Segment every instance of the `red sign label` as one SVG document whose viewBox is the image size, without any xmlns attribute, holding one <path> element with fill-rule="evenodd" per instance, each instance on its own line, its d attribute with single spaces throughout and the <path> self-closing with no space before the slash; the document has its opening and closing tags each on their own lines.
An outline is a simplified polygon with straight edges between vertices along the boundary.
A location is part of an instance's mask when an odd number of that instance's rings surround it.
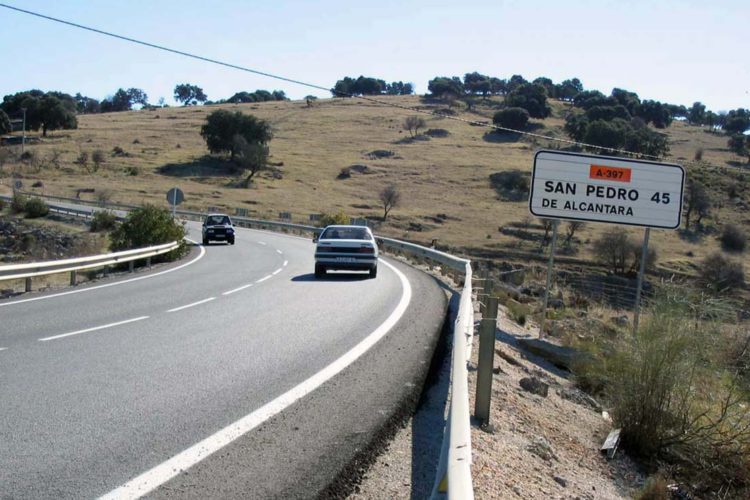
<svg viewBox="0 0 750 500">
<path fill-rule="evenodd" d="M 631 174 L 632 172 L 630 168 L 623 168 L 606 166 L 590 165 L 590 174 L 589 176 L 591 179 L 624 182 L 629 183 L 631 180 Z"/>
</svg>

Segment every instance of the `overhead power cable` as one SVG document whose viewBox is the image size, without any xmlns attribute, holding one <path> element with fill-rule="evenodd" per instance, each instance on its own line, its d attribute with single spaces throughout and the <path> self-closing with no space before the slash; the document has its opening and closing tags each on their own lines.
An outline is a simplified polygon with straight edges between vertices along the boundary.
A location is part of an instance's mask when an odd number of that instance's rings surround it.
<svg viewBox="0 0 750 500">
<path fill-rule="evenodd" d="M 0 2 L 1 7 L 54 22 L 132 43 L 168 52 L 190 58 L 246 72 L 326 92 L 332 92 L 339 96 L 356 98 L 383 106 L 401 109 L 411 112 L 433 116 L 438 115 L 450 120 L 456 121 L 471 125 L 489 128 L 500 131 L 513 133 L 530 137 L 614 153 L 659 160 L 658 156 L 638 153 L 622 149 L 600 146 L 567 139 L 499 126 L 482 121 L 475 121 L 390 102 L 367 96 L 354 95 L 349 93 L 336 91 L 330 88 L 242 66 L 147 42 L 50 16 L 9 5 Z"/>
</svg>

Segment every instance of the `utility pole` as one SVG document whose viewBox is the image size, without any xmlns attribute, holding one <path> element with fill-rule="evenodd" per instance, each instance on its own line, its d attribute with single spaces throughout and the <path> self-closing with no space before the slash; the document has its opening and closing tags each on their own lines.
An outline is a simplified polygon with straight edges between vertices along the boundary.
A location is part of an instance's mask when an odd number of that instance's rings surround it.
<svg viewBox="0 0 750 500">
<path fill-rule="evenodd" d="M 21 108 L 23 113 L 23 117 L 22 136 L 22 148 L 21 152 L 23 156 L 25 145 L 25 136 L 26 118 L 26 114 L 27 108 Z"/>
</svg>

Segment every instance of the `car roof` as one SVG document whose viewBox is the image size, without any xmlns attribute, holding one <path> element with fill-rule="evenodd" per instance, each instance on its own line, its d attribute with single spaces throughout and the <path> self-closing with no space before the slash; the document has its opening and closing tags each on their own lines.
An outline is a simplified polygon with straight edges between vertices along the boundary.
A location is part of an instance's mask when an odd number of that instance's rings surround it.
<svg viewBox="0 0 750 500">
<path fill-rule="evenodd" d="M 329 225 L 323 229 L 336 228 L 350 229 L 354 228 L 370 230 L 370 228 L 366 226 L 354 225 Z"/>
<path fill-rule="evenodd" d="M 229 217 L 229 215 L 228 214 L 220 213 L 210 213 L 206 215 L 206 217 L 219 216 L 224 216 Z"/>
</svg>

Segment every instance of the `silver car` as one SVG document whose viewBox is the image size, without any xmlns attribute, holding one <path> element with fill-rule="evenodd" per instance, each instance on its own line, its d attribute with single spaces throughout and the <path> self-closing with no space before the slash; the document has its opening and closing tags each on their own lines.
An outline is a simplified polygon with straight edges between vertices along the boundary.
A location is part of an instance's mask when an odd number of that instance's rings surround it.
<svg viewBox="0 0 750 500">
<path fill-rule="evenodd" d="M 371 278 L 377 277 L 378 248 L 374 237 L 370 229 L 362 226 L 342 225 L 332 225 L 326 227 L 319 236 L 314 239 L 317 244 L 315 254 L 315 278 L 323 278 L 328 270 L 367 270 Z"/>
</svg>

